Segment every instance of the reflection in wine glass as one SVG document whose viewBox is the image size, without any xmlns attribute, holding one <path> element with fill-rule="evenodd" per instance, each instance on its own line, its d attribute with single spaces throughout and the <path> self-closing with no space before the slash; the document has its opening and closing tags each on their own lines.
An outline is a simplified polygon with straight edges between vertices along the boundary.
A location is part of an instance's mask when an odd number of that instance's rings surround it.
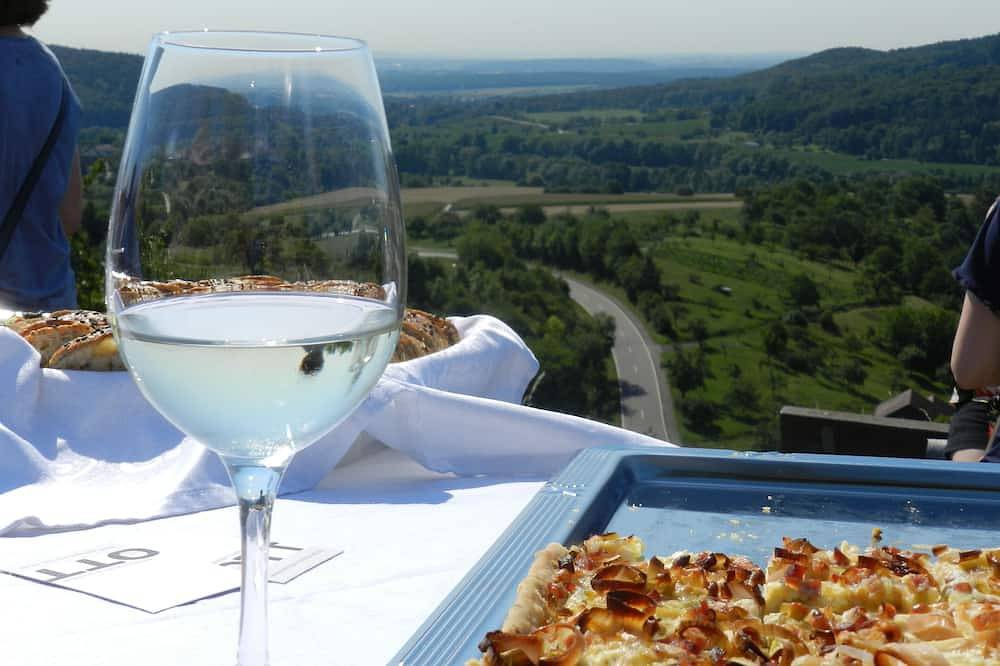
<svg viewBox="0 0 1000 666">
<path fill-rule="evenodd" d="M 108 239 L 106 294 L 109 315 L 125 362 L 143 394 L 169 421 L 220 455 L 232 479 L 240 507 L 243 548 L 239 665 L 267 664 L 266 589 L 270 513 L 281 476 L 295 452 L 319 440 L 362 402 L 382 373 L 396 345 L 405 299 L 405 248 L 398 185 L 379 88 L 371 57 L 364 43 L 345 38 L 276 33 L 196 32 L 164 33 L 154 38 L 144 65 L 121 164 Z"/>
</svg>

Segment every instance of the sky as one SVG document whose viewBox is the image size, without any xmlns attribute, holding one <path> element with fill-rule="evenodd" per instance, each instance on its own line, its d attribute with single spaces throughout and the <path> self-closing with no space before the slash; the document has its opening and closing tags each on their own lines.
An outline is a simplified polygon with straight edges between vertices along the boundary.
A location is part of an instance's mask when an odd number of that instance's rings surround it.
<svg viewBox="0 0 1000 666">
<path fill-rule="evenodd" d="M 50 9 L 33 33 L 48 43 L 85 48 L 142 53 L 155 31 L 195 28 L 273 30 L 345 35 L 366 39 L 376 56 L 389 54 L 476 57 L 606 57 L 687 54 L 809 53 L 841 45 L 887 49 L 990 34 L 1000 30 L 1000 0 L 681 0 L 354 0 L 167 0 L 50 0 Z"/>
</svg>

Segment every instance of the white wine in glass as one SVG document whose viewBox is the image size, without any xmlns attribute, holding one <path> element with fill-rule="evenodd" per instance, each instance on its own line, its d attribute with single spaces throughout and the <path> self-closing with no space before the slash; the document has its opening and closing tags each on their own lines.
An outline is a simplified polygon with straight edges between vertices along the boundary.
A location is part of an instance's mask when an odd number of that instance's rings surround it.
<svg viewBox="0 0 1000 666">
<path fill-rule="evenodd" d="M 404 234 L 397 179 L 381 96 L 371 55 L 363 42 L 347 38 L 303 34 L 201 31 L 157 34 L 145 59 L 118 176 L 106 255 L 106 303 L 123 359 L 144 395 L 169 422 L 219 454 L 228 471 L 238 498 L 243 544 L 239 666 L 268 664 L 266 591 L 270 514 L 282 475 L 296 451 L 314 443 L 344 420 L 367 397 L 395 350 L 406 293 Z"/>
</svg>

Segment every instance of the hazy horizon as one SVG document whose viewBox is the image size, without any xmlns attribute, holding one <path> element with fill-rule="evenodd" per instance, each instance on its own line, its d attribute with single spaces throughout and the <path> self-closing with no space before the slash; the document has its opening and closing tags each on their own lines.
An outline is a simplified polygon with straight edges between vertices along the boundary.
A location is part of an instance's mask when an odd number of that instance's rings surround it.
<svg viewBox="0 0 1000 666">
<path fill-rule="evenodd" d="M 377 56 L 460 58 L 653 58 L 713 56 L 797 55 L 850 46 L 886 50 L 993 34 L 1000 26 L 1000 4 L 994 0 L 957 0 L 949 4 L 912 0 L 843 0 L 839 3 L 785 0 L 764 0 L 751 6 L 741 0 L 704 0 L 694 5 L 673 0 L 622 0 L 612 7 L 596 0 L 555 0 L 545 5 L 535 0 L 509 0 L 506 4 L 453 0 L 439 0 L 432 5 L 395 0 L 364 4 L 309 0 L 286 0 L 278 5 L 257 0 L 176 0 L 169 6 L 138 8 L 125 0 L 52 0 L 49 11 L 32 32 L 48 44 L 143 54 L 153 33 L 167 29 L 251 29 L 350 35 L 368 41 Z"/>
</svg>

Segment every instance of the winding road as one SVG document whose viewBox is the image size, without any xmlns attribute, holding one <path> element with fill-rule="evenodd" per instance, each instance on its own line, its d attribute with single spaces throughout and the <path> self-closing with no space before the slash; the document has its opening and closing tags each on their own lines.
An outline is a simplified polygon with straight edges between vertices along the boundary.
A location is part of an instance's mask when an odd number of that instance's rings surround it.
<svg viewBox="0 0 1000 666">
<path fill-rule="evenodd" d="M 670 390 L 658 362 L 661 352 L 660 347 L 648 337 L 641 323 L 636 321 L 619 302 L 589 285 L 556 272 L 569 285 L 571 298 L 583 307 L 589 314 L 606 313 L 614 319 L 616 326 L 615 338 L 612 353 L 620 385 L 622 426 L 627 429 L 677 444 L 681 443 Z M 415 250 L 420 257 L 456 260 L 457 256 L 453 251 Z"/>
</svg>

